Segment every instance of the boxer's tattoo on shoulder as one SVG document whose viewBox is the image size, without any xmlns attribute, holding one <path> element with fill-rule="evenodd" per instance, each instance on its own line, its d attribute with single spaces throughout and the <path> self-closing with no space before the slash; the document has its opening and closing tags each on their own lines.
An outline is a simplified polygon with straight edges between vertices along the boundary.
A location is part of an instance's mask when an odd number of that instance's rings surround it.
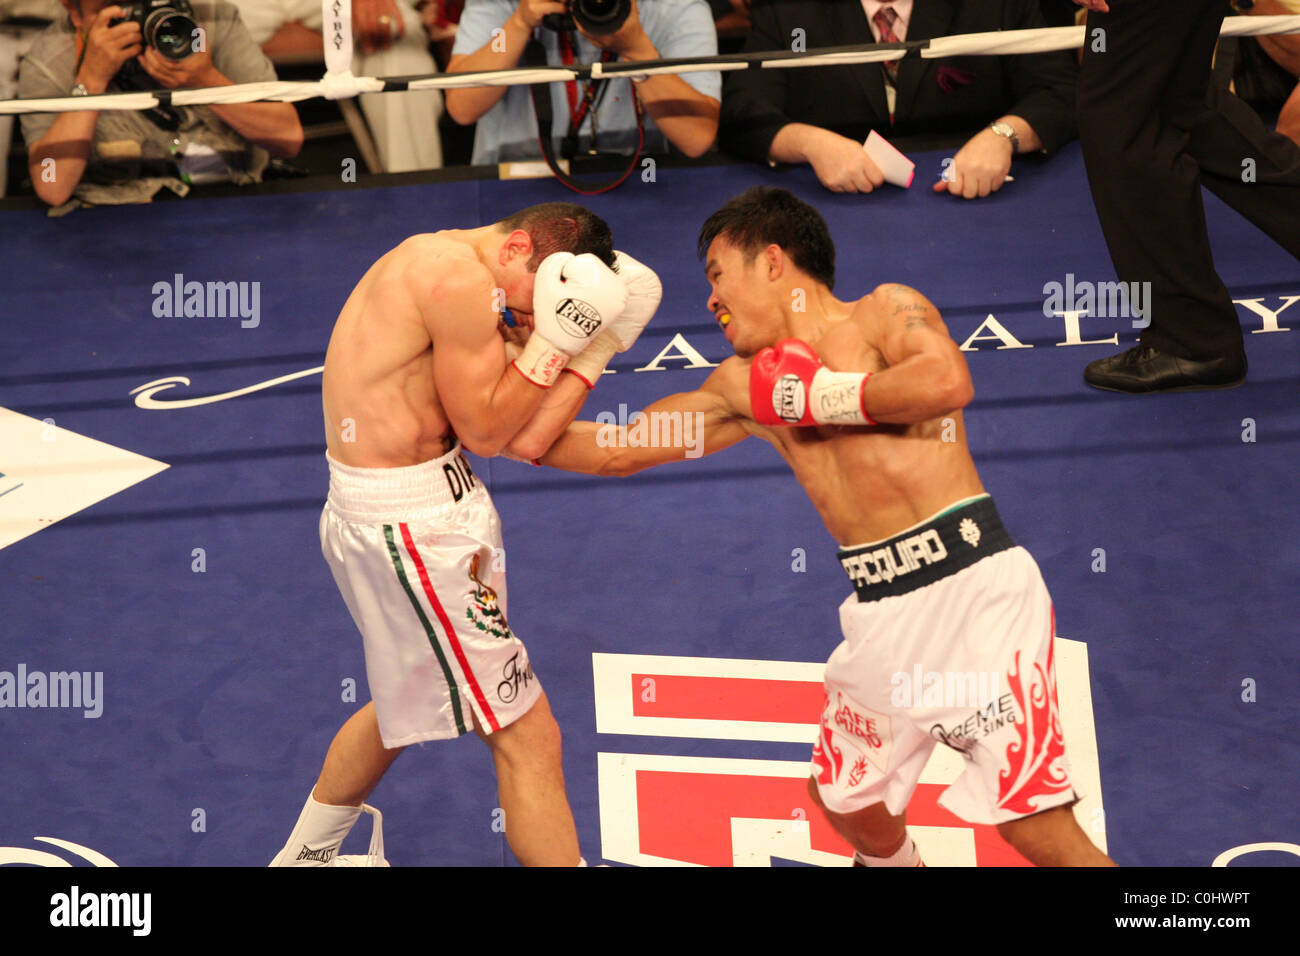
<svg viewBox="0 0 1300 956">
<path fill-rule="evenodd" d="M 890 314 L 896 315 L 904 313 L 924 313 L 927 309 L 926 305 L 917 301 L 915 295 L 909 290 L 897 286 L 891 288 L 888 294 L 889 301 L 893 307 Z"/>
<path fill-rule="evenodd" d="M 930 310 L 928 304 L 917 301 L 917 295 L 914 291 L 903 286 L 892 285 L 888 287 L 887 295 L 891 308 L 889 312 L 890 317 L 902 317 L 905 328 L 909 330 L 927 327 L 929 324 L 926 316 Z"/>
</svg>

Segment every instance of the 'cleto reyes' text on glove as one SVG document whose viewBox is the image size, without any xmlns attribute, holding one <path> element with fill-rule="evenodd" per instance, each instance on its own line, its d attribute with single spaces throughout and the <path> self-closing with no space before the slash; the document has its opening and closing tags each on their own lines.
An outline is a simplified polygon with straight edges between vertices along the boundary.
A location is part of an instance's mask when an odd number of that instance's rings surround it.
<svg viewBox="0 0 1300 956">
<path fill-rule="evenodd" d="M 627 289 L 617 275 L 594 255 L 559 252 L 548 256 L 539 266 L 534 281 L 533 308 L 534 328 L 526 346 L 513 364 L 520 373 L 537 385 L 550 387 L 571 357 L 580 353 L 623 311 L 627 301 Z"/>
<path fill-rule="evenodd" d="M 787 339 L 759 352 L 752 361 L 750 375 L 750 398 L 754 420 L 760 424 L 776 426 L 825 425 L 873 425 L 878 424 L 866 413 L 863 396 L 870 372 L 834 372 L 826 368 L 814 350 L 806 343 L 797 339 Z"/>
</svg>

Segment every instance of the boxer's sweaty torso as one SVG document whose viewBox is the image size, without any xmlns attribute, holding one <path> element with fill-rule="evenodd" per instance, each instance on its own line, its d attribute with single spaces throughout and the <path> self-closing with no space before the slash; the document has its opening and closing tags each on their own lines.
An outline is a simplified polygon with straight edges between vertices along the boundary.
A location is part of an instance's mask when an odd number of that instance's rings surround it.
<svg viewBox="0 0 1300 956">
<path fill-rule="evenodd" d="M 473 247 L 460 240 L 460 231 L 448 230 L 409 238 L 378 260 L 357 284 L 338 317 L 328 347 L 321 386 L 328 452 L 334 459 L 349 466 L 378 468 L 410 466 L 438 457 L 450 449 L 456 438 L 440 401 L 434 379 L 433 347 L 425 312 L 440 307 L 428 293 L 443 274 L 479 262 Z"/>
<path fill-rule="evenodd" d="M 882 425 L 871 427 L 767 427 L 752 421 L 749 394 L 750 360 L 730 357 L 719 367 L 724 395 L 749 432 L 772 443 L 787 461 L 832 535 L 842 545 L 881 540 L 930 517 L 955 501 L 985 492 L 966 445 L 961 411 L 912 425 Z M 887 366 L 874 341 L 876 315 L 858 310 L 851 317 L 833 323 L 818 341 L 809 342 L 830 370 L 879 372 Z"/>
</svg>

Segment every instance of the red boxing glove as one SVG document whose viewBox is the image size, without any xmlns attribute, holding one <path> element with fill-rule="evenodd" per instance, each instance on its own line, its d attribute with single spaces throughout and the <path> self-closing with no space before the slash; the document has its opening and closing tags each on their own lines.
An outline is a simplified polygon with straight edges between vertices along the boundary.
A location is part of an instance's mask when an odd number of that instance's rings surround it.
<svg viewBox="0 0 1300 956">
<path fill-rule="evenodd" d="M 750 376 L 750 399 L 754 420 L 760 424 L 776 426 L 838 425 L 873 425 L 878 424 L 865 412 L 864 395 L 865 385 L 871 374 L 862 372 L 833 372 L 826 368 L 813 349 L 801 340 L 787 339 L 759 352 L 752 361 Z"/>
</svg>

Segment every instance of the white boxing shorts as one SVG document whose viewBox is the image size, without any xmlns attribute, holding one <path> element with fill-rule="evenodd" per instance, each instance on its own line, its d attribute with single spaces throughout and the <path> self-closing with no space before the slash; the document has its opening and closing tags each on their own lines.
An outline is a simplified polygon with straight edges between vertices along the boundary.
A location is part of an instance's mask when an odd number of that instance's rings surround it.
<svg viewBox="0 0 1300 956">
<path fill-rule="evenodd" d="M 523 645 L 508 626 L 504 554 L 499 518 L 486 487 L 475 476 L 458 446 L 439 458 L 413 466 L 393 468 L 355 468 L 329 458 L 330 490 L 320 521 L 321 549 L 352 617 L 363 637 L 368 682 L 384 746 L 394 748 L 422 741 L 460 736 L 477 725 L 488 734 L 509 725 L 529 710 L 542 693 Z"/>
<path fill-rule="evenodd" d="M 1014 545 L 1003 526 L 990 496 L 982 495 L 963 501 L 889 539 L 841 549 L 838 555 L 856 590 L 839 608 L 844 640 L 831 655 L 825 673 L 826 704 L 812 761 L 812 773 L 826 808 L 844 815 L 882 801 L 892 815 L 902 814 L 936 743 L 952 747 L 965 758 L 965 770 L 940 796 L 939 804 L 969 823 L 994 825 L 1075 801 L 1060 720 L 1054 669 L 1054 607 L 1037 565 L 1026 550 Z"/>
</svg>

